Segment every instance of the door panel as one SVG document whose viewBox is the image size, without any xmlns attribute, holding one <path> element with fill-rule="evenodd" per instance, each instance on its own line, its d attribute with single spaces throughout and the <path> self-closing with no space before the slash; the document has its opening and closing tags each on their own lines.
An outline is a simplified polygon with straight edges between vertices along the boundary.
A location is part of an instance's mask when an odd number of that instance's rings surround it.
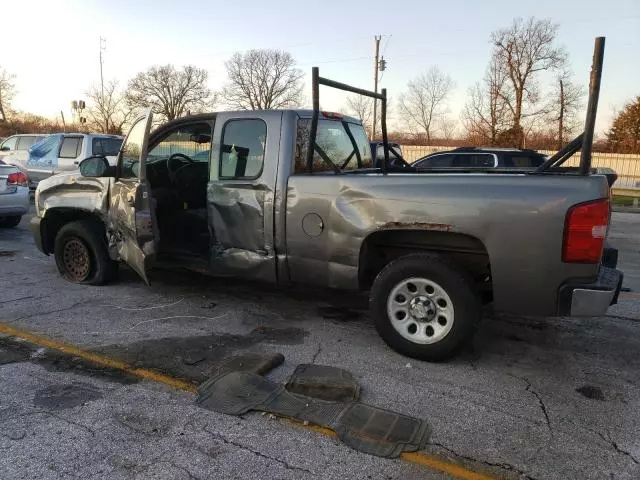
<svg viewBox="0 0 640 480">
<path fill-rule="evenodd" d="M 148 283 L 147 270 L 157 250 L 158 234 L 155 219 L 155 211 L 145 173 L 145 163 L 147 152 L 148 137 L 152 121 L 152 114 L 150 110 L 136 120 L 122 145 L 118 159 L 117 176 L 111 187 L 109 215 L 110 250 L 133 269 Z"/>
<path fill-rule="evenodd" d="M 217 115 L 214 137 L 214 148 L 212 152 L 210 179 L 207 191 L 208 214 L 214 243 L 211 254 L 211 266 L 215 274 L 231 275 L 270 281 L 276 281 L 276 268 L 273 230 L 274 226 L 273 208 L 277 169 L 282 113 L 278 112 L 260 112 L 260 118 L 256 118 L 255 113 L 254 112 L 221 114 Z"/>
</svg>

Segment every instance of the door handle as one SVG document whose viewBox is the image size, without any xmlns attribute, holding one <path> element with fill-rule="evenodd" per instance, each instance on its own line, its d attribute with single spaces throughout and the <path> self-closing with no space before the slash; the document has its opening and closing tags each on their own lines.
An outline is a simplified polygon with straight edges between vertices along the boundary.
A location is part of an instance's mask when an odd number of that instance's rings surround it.
<svg viewBox="0 0 640 480">
<path fill-rule="evenodd" d="M 128 205 L 133 207 L 135 204 L 135 197 L 132 195 L 128 195 L 126 200 Z"/>
</svg>

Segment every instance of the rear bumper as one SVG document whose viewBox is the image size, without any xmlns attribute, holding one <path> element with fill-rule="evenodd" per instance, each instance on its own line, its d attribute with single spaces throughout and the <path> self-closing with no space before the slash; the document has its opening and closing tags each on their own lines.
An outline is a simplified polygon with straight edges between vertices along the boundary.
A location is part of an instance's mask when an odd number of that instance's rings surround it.
<svg viewBox="0 0 640 480">
<path fill-rule="evenodd" d="M 559 293 L 559 297 L 558 314 L 565 316 L 598 316 L 606 314 L 609 307 L 617 302 L 623 279 L 623 273 L 613 268 L 601 266 L 596 281 L 592 283 L 569 282 L 561 287 Z"/>
<path fill-rule="evenodd" d="M 25 187 L 11 187 L 16 189 L 13 193 L 8 193 L 0 194 L 0 216 L 13 216 L 24 215 L 28 212 L 30 204 L 29 195 L 29 189 Z"/>
<path fill-rule="evenodd" d="M 34 238 L 35 243 L 37 247 L 41 252 L 45 253 L 43 246 L 43 239 L 41 227 L 41 217 L 35 216 L 31 218 L 29 226 Z"/>
</svg>

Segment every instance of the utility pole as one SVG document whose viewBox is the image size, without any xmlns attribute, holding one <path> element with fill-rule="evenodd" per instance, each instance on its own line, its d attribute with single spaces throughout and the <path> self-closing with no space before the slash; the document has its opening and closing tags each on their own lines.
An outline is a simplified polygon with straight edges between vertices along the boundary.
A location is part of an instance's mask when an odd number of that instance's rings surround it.
<svg viewBox="0 0 640 480">
<path fill-rule="evenodd" d="M 104 93 L 103 72 L 103 53 L 106 48 L 106 41 L 107 40 L 102 37 L 100 37 L 100 48 L 99 53 L 100 69 L 101 91 L 102 100 L 104 101 Z"/>
<path fill-rule="evenodd" d="M 379 50 L 381 35 L 374 36 L 375 44 L 374 83 L 374 92 L 378 94 L 378 82 L 379 60 Z M 377 109 L 377 100 L 378 99 L 374 98 L 372 130 L 372 135 L 371 140 L 374 141 L 376 133 Z"/>
<path fill-rule="evenodd" d="M 558 150 L 562 149 L 563 145 L 563 129 L 564 111 L 565 105 L 564 90 L 563 81 L 561 77 L 559 80 L 560 96 L 559 101 L 560 105 L 559 120 L 558 143 Z"/>
</svg>

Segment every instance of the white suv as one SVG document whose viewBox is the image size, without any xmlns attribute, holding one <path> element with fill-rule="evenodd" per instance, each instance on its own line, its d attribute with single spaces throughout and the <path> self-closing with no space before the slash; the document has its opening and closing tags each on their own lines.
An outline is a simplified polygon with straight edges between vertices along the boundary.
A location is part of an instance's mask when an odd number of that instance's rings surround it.
<svg viewBox="0 0 640 480">
<path fill-rule="evenodd" d="M 34 187 L 41 180 L 54 174 L 77 169 L 80 162 L 89 156 L 100 155 L 106 157 L 110 164 L 115 165 L 117 155 L 123 140 L 122 136 L 100 134 L 64 133 L 62 134 L 53 134 L 33 146 L 30 150 L 26 164 L 29 174 L 30 186 Z"/>
</svg>

